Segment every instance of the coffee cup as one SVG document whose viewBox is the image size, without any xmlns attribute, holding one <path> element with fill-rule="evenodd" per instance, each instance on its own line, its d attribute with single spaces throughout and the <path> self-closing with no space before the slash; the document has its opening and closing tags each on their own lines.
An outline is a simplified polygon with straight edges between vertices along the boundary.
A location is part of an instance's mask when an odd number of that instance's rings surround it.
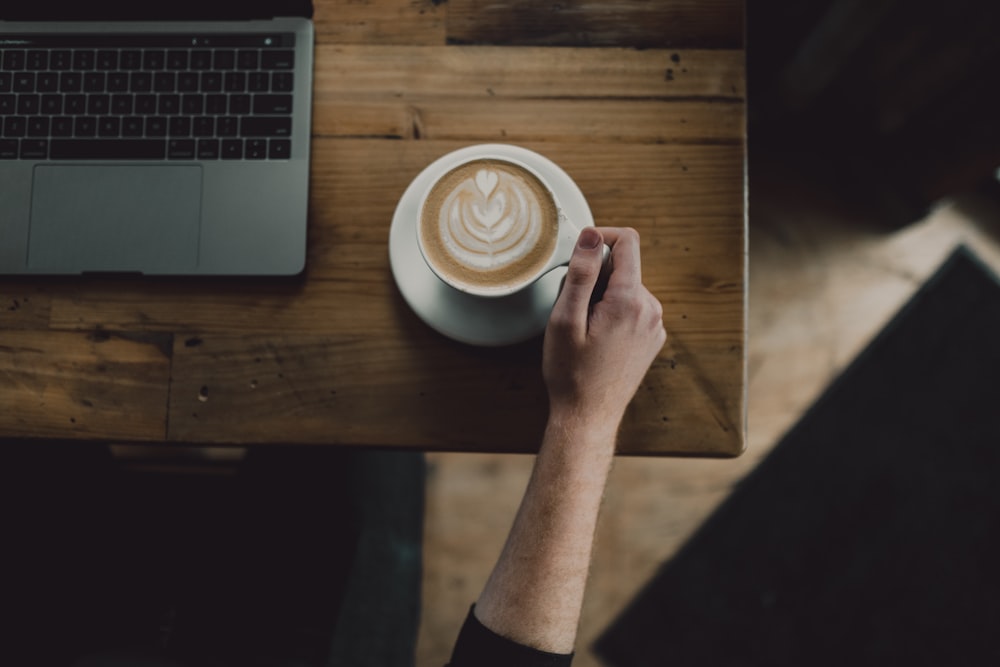
<svg viewBox="0 0 1000 667">
<path fill-rule="evenodd" d="M 418 210 L 417 233 L 418 246 L 426 264 L 441 281 L 461 292 L 480 297 L 504 297 L 520 292 L 556 267 L 568 264 L 581 229 L 563 214 L 558 198 L 545 178 L 523 161 L 487 150 L 480 153 L 465 151 L 443 157 L 432 165 L 433 178 L 421 197 Z"/>
</svg>

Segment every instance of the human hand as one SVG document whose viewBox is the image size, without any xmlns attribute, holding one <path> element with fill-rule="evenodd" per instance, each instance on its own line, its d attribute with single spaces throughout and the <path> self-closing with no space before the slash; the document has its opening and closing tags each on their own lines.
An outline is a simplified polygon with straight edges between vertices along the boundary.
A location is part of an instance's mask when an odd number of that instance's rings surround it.
<svg viewBox="0 0 1000 667">
<path fill-rule="evenodd" d="M 585 427 L 617 429 L 627 407 L 652 362 L 666 341 L 662 305 L 642 283 L 639 234 L 631 228 L 585 228 L 581 233 L 571 260 L 563 289 L 553 309 L 545 334 L 543 357 L 543 373 L 550 399 L 550 419 L 570 420 Z M 611 247 L 606 288 L 598 300 L 593 301 L 602 267 L 603 242 Z"/>
</svg>

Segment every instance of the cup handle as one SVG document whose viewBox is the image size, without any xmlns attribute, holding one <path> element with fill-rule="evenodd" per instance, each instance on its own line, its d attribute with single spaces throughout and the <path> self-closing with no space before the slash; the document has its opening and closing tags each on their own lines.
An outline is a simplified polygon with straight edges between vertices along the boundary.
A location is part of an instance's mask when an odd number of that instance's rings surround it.
<svg viewBox="0 0 1000 667">
<path fill-rule="evenodd" d="M 557 267 L 568 265 L 582 229 L 575 224 L 560 212 L 559 217 L 559 236 L 556 249 L 552 259 L 543 273 L 547 273 Z M 602 261 L 606 268 L 610 255 L 610 247 L 604 243 Z"/>
</svg>

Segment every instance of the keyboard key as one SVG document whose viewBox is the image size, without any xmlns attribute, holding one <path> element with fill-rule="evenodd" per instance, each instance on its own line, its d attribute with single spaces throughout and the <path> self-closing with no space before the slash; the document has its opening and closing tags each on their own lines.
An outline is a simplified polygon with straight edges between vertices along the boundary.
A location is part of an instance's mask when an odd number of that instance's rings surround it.
<svg viewBox="0 0 1000 667">
<path fill-rule="evenodd" d="M 144 124 L 143 118 L 134 116 L 130 116 L 122 119 L 121 126 L 121 134 L 126 137 L 139 137 L 143 136 Z"/>
<path fill-rule="evenodd" d="M 106 94 L 93 94 L 88 96 L 88 102 L 87 111 L 89 115 L 100 116 L 107 115 L 110 111 L 110 96 Z"/>
<path fill-rule="evenodd" d="M 48 69 L 49 65 L 48 51 L 36 50 L 31 50 L 27 52 L 26 59 L 26 65 L 27 69 L 36 71 Z"/>
<path fill-rule="evenodd" d="M 177 88 L 179 92 L 197 92 L 199 85 L 199 76 L 197 73 L 189 72 L 182 72 L 178 74 L 177 83 Z"/>
<path fill-rule="evenodd" d="M 89 116 L 77 116 L 74 121 L 74 136 L 81 137 L 92 137 L 96 135 L 97 118 Z"/>
<path fill-rule="evenodd" d="M 188 67 L 188 51 L 171 50 L 167 52 L 166 64 L 168 69 L 173 70 L 186 70 Z"/>
<path fill-rule="evenodd" d="M 35 73 L 31 72 L 16 72 L 13 77 L 13 91 L 16 92 L 27 93 L 34 92 L 35 88 Z"/>
<path fill-rule="evenodd" d="M 197 94 L 187 94 L 182 96 L 181 101 L 181 109 L 183 113 L 192 116 L 201 115 L 204 111 L 204 96 Z"/>
<path fill-rule="evenodd" d="M 83 88 L 84 92 L 95 93 L 104 92 L 105 86 L 106 76 L 104 72 L 86 72 L 83 77 Z"/>
<path fill-rule="evenodd" d="M 137 70 L 142 68 L 142 53 L 137 50 L 123 50 L 120 55 L 119 63 L 122 70 Z"/>
<path fill-rule="evenodd" d="M 255 50 L 240 50 L 237 55 L 237 67 L 242 70 L 254 70 L 258 68 L 259 52 Z"/>
<path fill-rule="evenodd" d="M 203 137 L 212 137 L 215 133 L 215 118 L 204 116 L 194 117 L 192 131 L 194 136 Z"/>
<path fill-rule="evenodd" d="M 26 116 L 39 114 L 40 106 L 40 96 L 36 94 L 23 94 L 18 96 L 18 113 Z"/>
<path fill-rule="evenodd" d="M 146 118 L 145 125 L 145 134 L 149 137 L 165 137 L 167 133 L 167 120 L 165 117 L 157 116 L 151 116 Z"/>
<path fill-rule="evenodd" d="M 73 133 L 73 119 L 66 116 L 53 117 L 51 123 L 51 135 L 54 137 L 71 137 Z"/>
<path fill-rule="evenodd" d="M 229 50 L 218 50 L 214 52 L 213 64 L 215 70 L 231 70 L 235 68 L 236 60 L 236 56 L 235 51 Z"/>
<path fill-rule="evenodd" d="M 80 115 L 86 113 L 86 96 L 81 94 L 72 94 L 64 96 L 64 113 L 68 115 Z"/>
<path fill-rule="evenodd" d="M 232 93 L 241 93 L 246 91 L 246 72 L 237 71 L 235 72 L 226 72 L 224 79 L 224 91 Z"/>
<path fill-rule="evenodd" d="M 248 81 L 248 90 L 252 92 L 265 92 L 269 91 L 270 85 L 270 74 L 266 72 L 254 72 L 249 74 Z"/>
<path fill-rule="evenodd" d="M 0 94 L 0 115 L 11 115 L 15 113 L 16 109 L 16 95 L 10 94 Z"/>
<path fill-rule="evenodd" d="M 272 90 L 276 92 L 291 92 L 293 89 L 294 75 L 289 72 L 274 72 L 272 75 Z"/>
<path fill-rule="evenodd" d="M 165 52 L 162 50 L 146 50 L 143 55 L 143 65 L 146 70 L 160 70 L 164 69 L 165 63 Z"/>
<path fill-rule="evenodd" d="M 290 50 L 265 50 L 262 52 L 260 65 L 262 69 L 292 69 L 294 66 L 294 51 Z"/>
<path fill-rule="evenodd" d="M 98 124 L 98 135 L 101 137 L 118 137 L 120 130 L 120 119 L 117 117 L 107 116 L 99 119 Z"/>
<path fill-rule="evenodd" d="M 9 138 L 13 137 L 16 138 L 25 136 L 27 119 L 22 116 L 7 116 L 4 120 L 3 136 Z"/>
<path fill-rule="evenodd" d="M 129 115 L 133 112 L 133 96 L 126 94 L 116 94 L 111 97 L 111 112 L 116 115 L 122 116 Z"/>
<path fill-rule="evenodd" d="M 132 139 L 106 140 L 53 139 L 50 143 L 50 159 L 130 159 L 135 160 L 164 159 L 166 152 L 166 140 Z"/>
<path fill-rule="evenodd" d="M 12 88 L 13 76 L 11 72 L 0 72 L 0 93 L 9 92 L 13 89 Z"/>
<path fill-rule="evenodd" d="M 135 93 L 149 93 L 152 89 L 152 75 L 147 72 L 133 72 L 130 76 L 130 84 L 129 91 Z"/>
<path fill-rule="evenodd" d="M 100 70 L 116 70 L 118 67 L 118 52 L 111 50 L 98 50 L 96 57 L 96 67 Z"/>
<path fill-rule="evenodd" d="M 161 115 L 174 115 L 180 113 L 180 96 L 176 94 L 164 94 L 159 95 L 158 104 L 158 113 Z"/>
<path fill-rule="evenodd" d="M 201 75 L 200 91 L 208 93 L 215 92 L 220 92 L 222 89 L 222 74 L 218 72 L 206 72 Z"/>
<path fill-rule="evenodd" d="M 36 116 L 28 119 L 27 124 L 27 136 L 32 137 L 46 137 L 49 135 L 50 119 L 46 117 Z"/>
<path fill-rule="evenodd" d="M 82 74 L 78 72 L 63 72 L 60 76 L 60 92 L 67 93 L 79 92 L 82 88 Z"/>
<path fill-rule="evenodd" d="M 17 139 L 4 139 L 0 141 L 0 160 L 4 160 L 17 159 L 19 154 L 19 143 Z"/>
<path fill-rule="evenodd" d="M 290 136 L 292 124 L 291 118 L 287 117 L 252 117 L 245 117 L 241 119 L 240 134 L 245 137 L 266 137 L 275 136 L 286 137 Z"/>
<path fill-rule="evenodd" d="M 20 154 L 20 159 L 46 159 L 48 155 L 48 140 L 43 140 L 26 139 L 21 141 Z"/>
<path fill-rule="evenodd" d="M 227 113 L 227 96 L 219 94 L 211 94 L 206 96 L 205 101 L 205 113 L 217 115 Z"/>
<path fill-rule="evenodd" d="M 238 136 L 239 120 L 238 118 L 230 116 L 224 116 L 217 119 L 216 130 L 216 135 L 222 137 L 233 137 Z"/>
<path fill-rule="evenodd" d="M 70 69 L 72 65 L 72 53 L 68 50 L 55 50 L 50 53 L 49 69 L 63 71 Z"/>
<path fill-rule="evenodd" d="M 39 92 L 56 92 L 59 88 L 59 75 L 55 72 L 41 72 L 37 74 L 36 83 L 36 90 Z"/>
<path fill-rule="evenodd" d="M 242 159 L 243 155 L 243 141 L 239 139 L 227 139 L 222 141 L 221 152 L 221 157 L 224 159 Z"/>
<path fill-rule="evenodd" d="M 219 141 L 216 139 L 203 139 L 198 140 L 197 151 L 197 158 L 203 160 L 214 159 L 218 159 L 219 155 Z"/>
<path fill-rule="evenodd" d="M 157 99 L 155 95 L 149 94 L 143 94 L 141 95 L 136 95 L 135 98 L 134 113 L 138 115 L 151 115 L 156 113 L 157 107 Z"/>
<path fill-rule="evenodd" d="M 292 95 L 255 95 L 253 101 L 253 113 L 261 115 L 290 114 L 292 111 Z"/>
<path fill-rule="evenodd" d="M 190 70 L 209 70 L 212 66 L 212 55 L 211 51 L 205 50 L 193 50 L 190 55 Z"/>
<path fill-rule="evenodd" d="M 174 92 L 176 85 L 176 74 L 173 72 L 157 72 L 153 78 L 153 87 L 156 92 Z"/>
<path fill-rule="evenodd" d="M 73 54 L 73 69 L 78 70 L 93 70 L 95 63 L 95 52 L 91 50 L 76 50 Z"/>
<path fill-rule="evenodd" d="M 291 141 L 286 139 L 271 139 L 269 143 L 269 158 L 273 160 L 280 159 L 290 159 L 290 153 Z"/>
<path fill-rule="evenodd" d="M 5 50 L 3 53 L 2 66 L 4 70 L 12 71 L 24 69 L 25 65 L 25 51 L 21 50 L 14 49 L 10 50 Z"/>
<path fill-rule="evenodd" d="M 168 150 L 167 157 L 170 159 L 182 159 L 193 160 L 195 157 L 195 141 L 186 139 L 173 139 L 168 142 Z"/>
<path fill-rule="evenodd" d="M 231 95 L 229 101 L 229 113 L 232 115 L 245 115 L 250 113 L 251 109 L 251 96 L 247 94 L 239 94 L 235 95 Z"/>
<path fill-rule="evenodd" d="M 129 88 L 129 74 L 125 72 L 110 72 L 107 77 L 107 90 L 110 92 L 126 92 Z"/>
<path fill-rule="evenodd" d="M 191 136 L 191 118 L 184 116 L 174 116 L 169 119 L 168 126 L 169 135 L 172 137 L 187 137 Z"/>
<path fill-rule="evenodd" d="M 253 159 L 258 160 L 267 158 L 267 139 L 247 139 L 245 146 L 245 157 L 248 159 Z"/>
<path fill-rule="evenodd" d="M 45 115 L 52 116 L 58 115 L 62 113 L 63 103 L 63 98 L 61 95 L 53 94 L 46 94 L 41 97 L 41 113 Z"/>
</svg>

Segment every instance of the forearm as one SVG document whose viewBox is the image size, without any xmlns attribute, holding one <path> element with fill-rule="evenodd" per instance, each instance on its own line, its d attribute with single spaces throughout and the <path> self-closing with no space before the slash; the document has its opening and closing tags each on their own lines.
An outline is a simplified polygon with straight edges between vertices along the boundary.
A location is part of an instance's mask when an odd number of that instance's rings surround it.
<svg viewBox="0 0 1000 667">
<path fill-rule="evenodd" d="M 476 605 L 475 614 L 483 624 L 498 634 L 531 647 L 555 653 L 572 653 L 590 563 L 593 539 L 603 492 L 613 457 L 615 432 L 604 421 L 597 427 L 586 427 L 583 420 L 567 415 L 550 419 L 525 495 L 504 549 Z"/>
<path fill-rule="evenodd" d="M 528 487 L 503 551 L 475 607 L 474 616 L 493 633 L 526 646 L 553 654 L 569 654 L 573 651 L 589 567 L 598 514 L 614 453 L 616 432 L 626 408 L 666 338 L 660 302 L 642 285 L 638 234 L 632 229 L 583 229 L 571 259 L 562 290 L 549 319 L 543 349 L 543 372 L 549 396 L 550 418 Z M 604 263 L 602 240 L 612 246 L 610 258 Z M 604 265 L 608 269 L 601 291 L 596 292 Z"/>
</svg>

